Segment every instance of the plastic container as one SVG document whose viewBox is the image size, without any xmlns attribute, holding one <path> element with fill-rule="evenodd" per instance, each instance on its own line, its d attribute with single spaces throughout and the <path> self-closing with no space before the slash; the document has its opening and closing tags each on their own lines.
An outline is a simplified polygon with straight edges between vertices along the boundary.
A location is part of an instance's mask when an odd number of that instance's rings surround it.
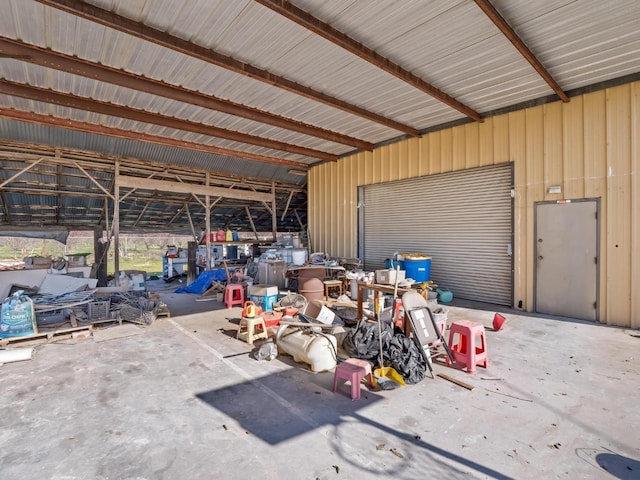
<svg viewBox="0 0 640 480">
<path fill-rule="evenodd" d="M 276 343 L 279 350 L 292 356 L 295 361 L 309 364 L 313 372 L 320 372 L 330 370 L 336 366 L 337 362 L 336 351 L 337 353 L 337 342 L 335 336 L 328 334 L 322 334 L 303 331 L 284 325 L 281 325 L 276 335 Z"/>
<path fill-rule="evenodd" d="M 220 242 L 224 242 L 226 238 L 226 234 L 225 231 L 221 230 L 220 230 L 216 232 L 216 241 Z"/>
<path fill-rule="evenodd" d="M 250 300 L 255 303 L 255 305 L 259 306 L 262 310 L 264 312 L 271 310 L 273 310 L 274 305 L 277 301 L 277 295 L 267 295 L 263 296 L 250 294 Z"/>
<path fill-rule="evenodd" d="M 267 327 L 267 328 L 277 326 L 279 326 L 281 320 L 283 316 L 283 312 L 266 311 L 262 313 L 263 319 Z"/>
<path fill-rule="evenodd" d="M 445 303 L 451 302 L 453 299 L 453 293 L 449 290 L 445 288 L 437 288 L 436 291 L 438 295 L 439 301 Z"/>
<path fill-rule="evenodd" d="M 376 270 L 376 282 L 379 284 L 383 284 L 394 285 L 396 280 L 396 275 L 398 278 L 398 282 L 402 282 L 405 278 L 406 272 L 402 270 L 397 271 L 393 269 L 387 269 L 383 270 Z"/>
<path fill-rule="evenodd" d="M 307 251 L 306 249 L 294 248 L 291 253 L 292 253 L 292 263 L 297 266 L 301 266 L 305 264 L 307 255 Z"/>
<path fill-rule="evenodd" d="M 243 309 L 242 316 L 248 318 L 255 318 L 256 314 L 256 306 L 254 302 L 252 301 L 245 301 Z"/>
<path fill-rule="evenodd" d="M 431 257 L 407 254 L 404 254 L 404 264 L 407 278 L 412 278 L 416 283 L 430 281 Z"/>
</svg>

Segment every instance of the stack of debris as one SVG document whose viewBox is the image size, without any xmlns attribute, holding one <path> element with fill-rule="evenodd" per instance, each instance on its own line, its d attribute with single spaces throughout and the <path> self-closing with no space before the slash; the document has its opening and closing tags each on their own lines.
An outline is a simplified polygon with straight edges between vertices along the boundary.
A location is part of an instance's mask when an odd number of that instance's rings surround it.
<svg viewBox="0 0 640 480">
<path fill-rule="evenodd" d="M 0 345 L 47 342 L 69 338 L 80 338 L 90 336 L 93 328 L 115 325 L 121 325 L 123 321 L 140 325 L 150 325 L 158 317 L 170 315 L 167 305 L 163 303 L 157 294 L 152 294 L 145 290 L 139 290 L 138 284 L 130 285 L 130 290 L 123 287 L 109 287 L 96 289 L 96 280 L 68 275 L 48 274 L 40 286 L 26 289 L 11 288 L 10 295 L 2 304 L 2 321 L 0 325 Z"/>
</svg>

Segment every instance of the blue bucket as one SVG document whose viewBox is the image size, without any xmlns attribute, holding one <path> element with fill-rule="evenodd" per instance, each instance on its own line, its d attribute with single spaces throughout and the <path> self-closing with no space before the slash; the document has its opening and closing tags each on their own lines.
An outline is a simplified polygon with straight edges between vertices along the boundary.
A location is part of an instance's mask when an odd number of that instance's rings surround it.
<svg viewBox="0 0 640 480">
<path fill-rule="evenodd" d="M 412 278 L 416 283 L 429 281 L 430 279 L 431 257 L 426 257 L 424 258 L 419 258 L 413 259 L 405 258 L 404 262 L 406 274 L 406 278 Z"/>
</svg>

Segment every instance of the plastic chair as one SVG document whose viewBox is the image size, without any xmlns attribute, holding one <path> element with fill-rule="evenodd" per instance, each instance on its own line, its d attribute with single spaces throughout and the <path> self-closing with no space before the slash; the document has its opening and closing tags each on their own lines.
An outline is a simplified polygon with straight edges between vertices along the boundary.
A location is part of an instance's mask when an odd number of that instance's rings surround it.
<svg viewBox="0 0 640 480">
<path fill-rule="evenodd" d="M 228 284 L 225 288 L 225 296 L 224 303 L 227 308 L 232 308 L 232 306 L 237 305 L 244 306 L 244 287 L 240 284 Z"/>
<path fill-rule="evenodd" d="M 435 356 L 441 354 L 438 350 L 438 346 L 442 345 L 445 351 L 447 358 L 447 363 L 454 361 L 454 358 L 444 337 L 442 327 L 436 323 L 434 316 L 425 299 L 417 291 L 408 291 L 403 294 L 402 301 L 407 317 L 410 322 L 413 339 L 423 355 L 432 378 L 434 378 L 432 362 L 432 349 Z"/>
<path fill-rule="evenodd" d="M 486 346 L 485 330 L 483 325 L 479 323 L 466 320 L 459 320 L 451 323 L 449 338 L 449 348 L 453 355 L 456 362 L 460 362 L 465 364 L 467 372 L 472 373 L 476 372 L 475 366 L 479 364 L 485 368 L 488 368 L 488 358 Z"/>
<path fill-rule="evenodd" d="M 263 317 L 259 316 L 251 318 L 243 317 L 240 322 L 236 337 L 237 339 L 242 340 L 253 346 L 254 341 L 258 339 L 268 339 L 267 327 Z"/>
</svg>

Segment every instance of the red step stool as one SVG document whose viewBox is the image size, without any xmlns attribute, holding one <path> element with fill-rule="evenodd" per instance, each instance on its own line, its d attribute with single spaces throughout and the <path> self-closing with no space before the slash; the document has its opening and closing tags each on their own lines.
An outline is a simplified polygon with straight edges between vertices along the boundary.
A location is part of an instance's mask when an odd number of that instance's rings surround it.
<svg viewBox="0 0 640 480">
<path fill-rule="evenodd" d="M 449 336 L 448 345 L 456 362 L 460 362 L 465 364 L 468 373 L 476 373 L 475 366 L 479 364 L 484 368 L 488 368 L 488 359 L 484 325 L 467 320 L 458 320 L 451 324 Z M 447 357 L 447 363 L 451 362 Z"/>
<path fill-rule="evenodd" d="M 225 288 L 225 294 L 224 303 L 227 308 L 232 308 L 232 306 L 237 305 L 244 306 L 244 287 L 240 284 L 228 284 Z"/>
<path fill-rule="evenodd" d="M 371 383 L 373 379 L 371 367 L 370 363 L 365 360 L 350 358 L 336 366 L 334 375 L 333 392 L 336 392 L 338 379 L 343 379 L 351 382 L 351 399 L 356 400 L 360 399 L 360 383 L 366 376 Z"/>
</svg>

